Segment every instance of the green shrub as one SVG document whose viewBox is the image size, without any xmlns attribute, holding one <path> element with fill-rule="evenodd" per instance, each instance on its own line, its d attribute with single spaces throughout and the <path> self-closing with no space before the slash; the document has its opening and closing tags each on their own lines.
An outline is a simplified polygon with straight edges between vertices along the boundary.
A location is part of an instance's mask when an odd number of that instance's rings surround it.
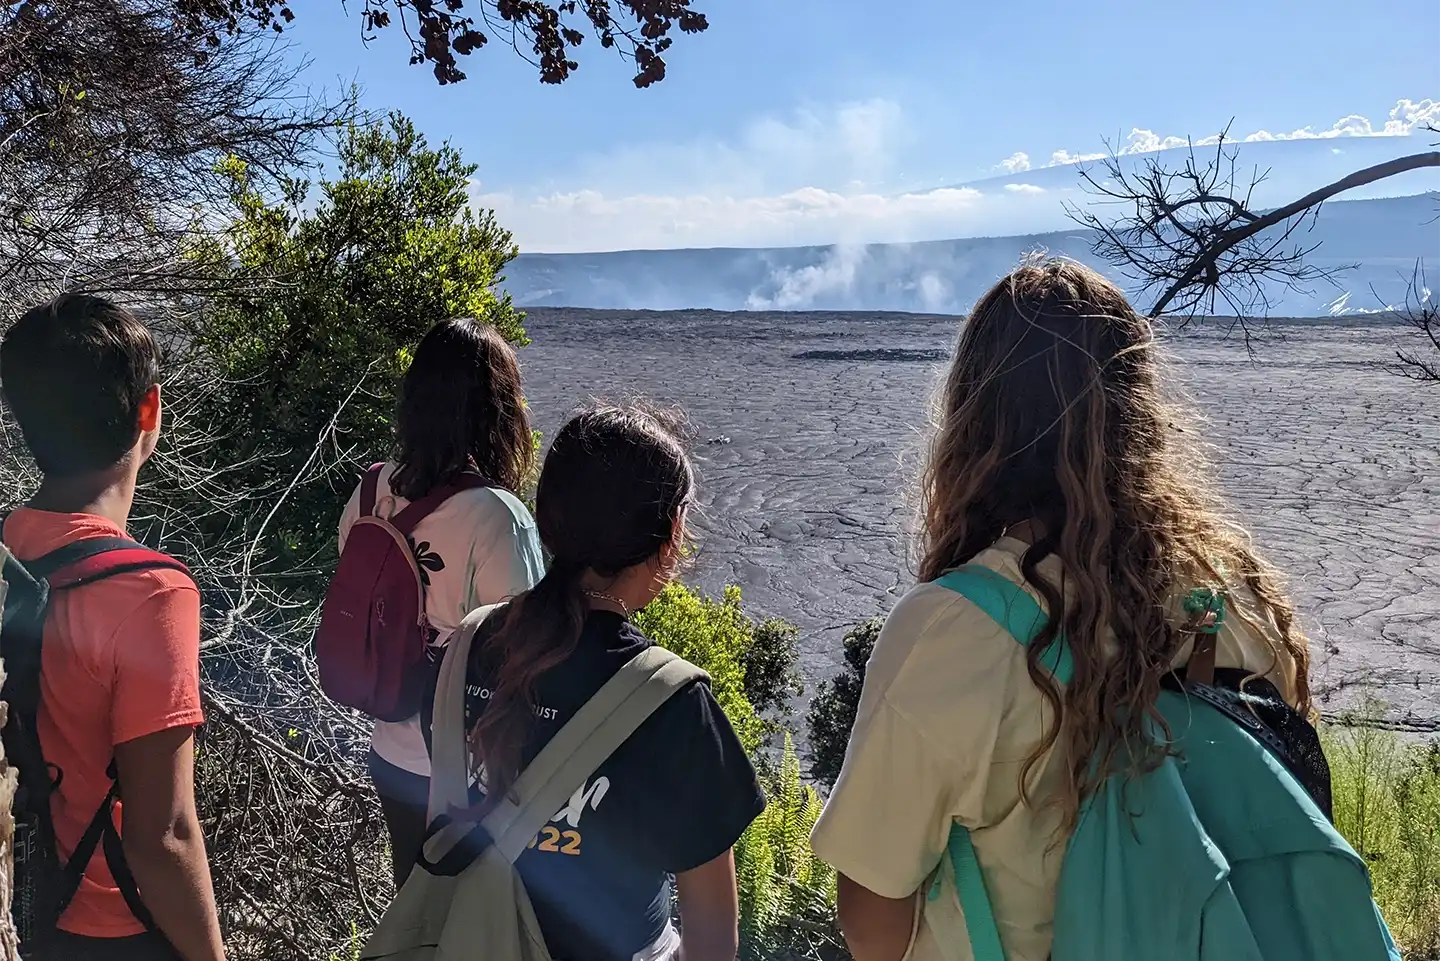
<svg viewBox="0 0 1440 961">
<path fill-rule="evenodd" d="M 766 735 L 775 728 L 760 721 L 756 708 L 783 709 L 798 686 L 793 673 L 797 630 L 780 620 L 768 620 L 758 624 L 742 612 L 740 588 L 729 586 L 718 601 L 676 584 L 669 585 L 656 600 L 636 615 L 636 624 L 655 641 L 710 672 L 714 694 L 757 764 L 767 796 L 767 808 L 738 841 L 735 852 L 741 911 L 742 959 L 777 958 L 800 954 L 802 946 L 840 942 L 834 923 L 834 873 L 811 855 L 808 836 L 822 807 L 814 789 L 802 781 L 799 764 L 788 734 L 777 765 L 758 756 Z"/>
<path fill-rule="evenodd" d="M 779 725 L 761 720 L 760 711 L 787 708 L 790 696 L 801 689 L 793 669 L 797 657 L 795 643 L 799 630 L 776 618 L 757 623 L 742 612 L 740 588 L 730 585 L 718 601 L 672 582 L 657 599 L 636 615 L 636 624 L 656 642 L 710 672 L 715 695 L 748 750 L 754 754 Z"/>
<path fill-rule="evenodd" d="M 842 768 L 850 734 L 855 722 L 867 665 L 884 620 L 877 618 L 853 627 L 844 637 L 843 648 L 845 666 L 839 675 L 822 683 L 807 715 L 811 750 L 810 777 L 828 786 L 833 786 Z"/>
<path fill-rule="evenodd" d="M 1406 741 L 1394 733 L 1370 727 L 1327 728 L 1322 734 L 1332 773 L 1335 824 L 1369 865 L 1377 903 L 1407 961 L 1440 961 L 1440 739 L 1424 745 Z"/>
<path fill-rule="evenodd" d="M 190 418 L 221 425 L 207 451 L 231 489 L 254 492 L 278 478 L 298 481 L 269 519 L 258 560 L 287 573 L 287 582 L 317 596 L 333 566 L 335 526 L 361 460 L 383 456 L 392 446 L 391 418 L 398 386 L 418 341 L 433 323 L 452 316 L 480 317 L 516 346 L 527 343 L 521 315 L 497 285 L 517 250 L 511 234 L 469 201 L 474 166 L 449 145 L 432 146 L 407 118 L 394 113 L 382 122 L 350 125 L 337 135 L 335 173 L 314 186 L 292 182 L 282 198 L 261 195 L 244 164 L 235 159 L 221 167 L 240 215 L 227 228 L 195 246 L 196 262 L 230 264 L 229 275 L 188 330 L 189 341 L 207 354 L 211 388 L 200 396 Z"/>
<path fill-rule="evenodd" d="M 757 624 L 753 630 L 753 641 L 741 656 L 745 677 L 745 692 L 753 707 L 760 714 L 777 714 L 785 717 L 791 714 L 791 700 L 804 692 L 796 668 L 799 658 L 798 643 L 799 629 L 783 620 L 772 618 Z"/>
<path fill-rule="evenodd" d="M 740 609 L 740 589 L 728 587 L 722 600 L 716 601 L 673 582 L 654 601 L 635 616 L 636 625 L 656 642 L 707 671 L 716 697 L 748 751 L 754 752 L 762 741 L 762 728 L 753 706 L 746 696 L 743 662 L 744 651 L 753 643 L 754 626 Z"/>
</svg>

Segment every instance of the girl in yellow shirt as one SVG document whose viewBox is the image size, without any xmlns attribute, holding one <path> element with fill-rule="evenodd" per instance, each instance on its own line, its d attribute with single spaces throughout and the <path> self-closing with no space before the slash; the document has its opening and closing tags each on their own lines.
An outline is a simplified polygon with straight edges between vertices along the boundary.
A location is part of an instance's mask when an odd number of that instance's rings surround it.
<svg viewBox="0 0 1440 961">
<path fill-rule="evenodd" d="M 1183 631 L 1185 595 L 1198 584 L 1222 585 L 1230 605 L 1217 637 L 1216 664 L 1266 677 L 1301 713 L 1310 710 L 1307 645 L 1275 571 L 1256 555 L 1245 532 L 1227 519 L 1185 412 L 1173 402 L 1152 327 L 1102 275 L 1072 262 L 1053 259 L 1020 267 L 983 296 L 966 324 L 940 399 L 940 415 L 922 485 L 924 520 L 920 582 L 896 606 L 876 643 L 842 774 L 813 833 L 814 851 L 840 872 L 840 921 L 856 961 L 971 961 L 971 948 L 955 898 L 920 898 L 942 857 L 953 823 L 970 830 L 1008 961 L 1047 961 L 1061 859 L 1082 799 L 1091 794 L 1125 743 L 1137 744 L 1166 674 L 1186 664 L 1194 634 Z M 1050 617 L 1028 652 L 965 597 L 930 582 L 966 563 L 986 566 L 1028 590 Z M 1074 679 L 1063 689 L 1042 669 L 1038 655 L 1063 631 L 1074 659 Z"/>
</svg>

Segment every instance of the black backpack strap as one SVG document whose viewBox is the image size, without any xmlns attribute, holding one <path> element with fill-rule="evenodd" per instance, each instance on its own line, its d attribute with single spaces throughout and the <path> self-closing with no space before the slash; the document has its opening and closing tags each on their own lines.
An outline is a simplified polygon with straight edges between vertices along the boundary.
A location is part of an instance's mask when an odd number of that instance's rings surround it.
<svg viewBox="0 0 1440 961">
<path fill-rule="evenodd" d="M 25 564 L 32 575 L 47 581 L 51 590 L 65 590 L 85 585 L 123 573 L 156 569 L 172 569 L 189 575 L 188 568 L 180 561 L 126 538 L 84 538 Z"/>
<path fill-rule="evenodd" d="M 1209 705 L 1249 734 L 1283 765 L 1306 791 L 1327 818 L 1333 821 L 1333 802 L 1330 770 L 1317 733 L 1307 720 L 1287 704 L 1273 683 L 1243 670 L 1227 668 L 1215 669 L 1214 684 L 1203 684 L 1189 678 L 1185 668 L 1162 678 L 1162 687 L 1191 696 Z"/>
<path fill-rule="evenodd" d="M 59 917 L 70 905 L 82 882 L 88 867 L 105 834 L 107 824 L 113 825 L 113 808 L 118 786 L 114 781 L 93 818 L 78 842 L 70 858 L 61 869 L 58 888 L 55 892 L 55 916 Z"/>
<path fill-rule="evenodd" d="M 143 900 L 132 872 L 125 857 L 121 837 L 115 826 L 113 817 L 106 817 L 103 838 L 104 852 L 109 869 L 130 911 L 149 933 L 158 931 L 152 915 Z"/>
<path fill-rule="evenodd" d="M 74 541 L 36 559 L 23 562 L 27 568 L 35 577 L 47 580 L 54 574 L 64 568 L 99 555 L 118 550 L 137 548 L 143 546 L 130 539 L 121 537 L 95 537 Z"/>
<path fill-rule="evenodd" d="M 56 896 L 56 917 L 60 916 L 68 907 L 78 891 L 97 849 L 102 848 L 111 874 L 129 909 L 139 922 L 151 933 L 157 930 L 152 914 L 144 903 L 133 874 L 125 858 L 122 839 L 115 824 L 114 807 L 120 795 L 116 766 L 113 759 L 106 773 L 112 784 L 62 871 Z"/>
<path fill-rule="evenodd" d="M 106 772 L 112 783 L 107 799 L 101 807 L 104 811 L 103 826 L 103 847 L 107 865 L 130 911 L 149 933 L 158 932 L 153 916 L 143 900 L 124 853 L 122 839 L 113 816 L 113 804 L 121 798 L 118 769 L 113 758 Z"/>
</svg>

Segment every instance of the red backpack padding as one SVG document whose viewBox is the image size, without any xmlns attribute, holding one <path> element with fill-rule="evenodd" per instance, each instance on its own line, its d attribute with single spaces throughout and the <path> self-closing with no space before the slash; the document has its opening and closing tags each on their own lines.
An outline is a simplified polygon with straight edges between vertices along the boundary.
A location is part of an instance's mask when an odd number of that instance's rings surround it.
<svg viewBox="0 0 1440 961">
<path fill-rule="evenodd" d="M 427 666 L 430 627 L 425 610 L 424 581 L 409 537 L 419 522 L 460 491 L 488 486 L 485 480 L 476 474 L 464 474 L 451 483 L 440 486 L 388 519 L 376 515 L 378 484 L 384 464 L 375 464 L 365 474 L 362 483 L 358 518 L 350 529 L 340 560 L 324 601 L 316 645 L 321 687 L 332 700 L 384 721 L 399 722 L 418 714 L 429 673 Z"/>
</svg>

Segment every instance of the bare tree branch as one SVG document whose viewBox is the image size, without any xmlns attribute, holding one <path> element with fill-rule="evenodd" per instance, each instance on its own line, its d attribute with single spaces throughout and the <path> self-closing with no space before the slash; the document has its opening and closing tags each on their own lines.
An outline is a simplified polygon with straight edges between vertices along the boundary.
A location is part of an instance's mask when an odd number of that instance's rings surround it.
<svg viewBox="0 0 1440 961">
<path fill-rule="evenodd" d="M 1417 262 L 1407 293 L 1406 302 L 1399 315 L 1403 322 L 1415 330 L 1425 345 L 1426 356 L 1412 350 L 1400 349 L 1396 351 L 1400 373 L 1413 380 L 1434 385 L 1440 385 L 1440 304 L 1428 284 L 1424 264 Z"/>
<path fill-rule="evenodd" d="M 349 114 L 350 103 L 330 104 L 297 90 L 296 68 L 279 42 L 250 28 L 210 38 L 177 20 L 168 0 L 29 0 L 0 9 L 0 333 L 16 313 L 67 288 L 103 292 L 129 302 L 146 318 L 164 351 L 166 432 L 142 479 L 129 526 L 138 537 L 189 562 L 203 598 L 202 668 L 208 721 L 200 733 L 196 786 L 229 956 L 240 961 L 305 961 L 342 955 L 356 928 L 371 927 L 391 889 L 378 807 L 363 770 L 369 725 L 330 703 L 320 691 L 310 650 L 317 614 L 290 589 L 297 573 L 260 562 L 255 546 L 286 497 L 356 456 L 332 425 L 319 434 L 308 457 L 271 444 L 233 455 L 234 413 L 250 385 L 227 382 L 194 330 L 218 279 L 246 294 L 208 240 L 233 218 L 233 192 L 216 165 L 243 163 L 251 182 L 276 192 L 311 159 L 315 137 Z M 39 480 L 8 412 L 0 416 L 0 487 L 9 503 L 23 501 Z M 272 285 L 276 278 L 255 275 L 243 284 Z"/>
<path fill-rule="evenodd" d="M 1213 237 L 1189 268 L 1166 289 L 1151 307 L 1150 316 L 1157 317 L 1183 292 L 1213 268 L 1220 258 L 1233 248 L 1264 230 L 1311 211 L 1316 211 L 1323 202 L 1349 190 L 1416 169 L 1440 166 L 1440 151 L 1432 151 L 1391 160 L 1353 173 L 1262 216 L 1249 216 L 1245 225 Z"/>
<path fill-rule="evenodd" d="M 166 10 L 162 0 L 31 0 L 0 6 L 0 302 L 13 311 L 65 289 L 81 289 L 133 299 L 151 311 L 188 308 L 184 299 L 202 291 L 215 274 L 194 239 L 223 217 L 232 197 L 216 166 L 231 158 L 246 165 L 255 181 L 278 187 L 285 175 L 307 164 L 315 137 L 352 112 L 349 100 L 332 103 L 299 91 L 297 69 L 278 40 L 252 31 L 225 36 L 213 44 Z"/>
<path fill-rule="evenodd" d="M 1337 275 L 1354 265 L 1320 266 L 1310 261 L 1319 244 L 1304 242 L 1301 235 L 1313 227 L 1324 202 L 1347 191 L 1413 170 L 1440 165 L 1440 150 L 1418 153 L 1360 170 L 1268 212 L 1256 208 L 1255 193 L 1268 180 L 1269 170 L 1240 168 L 1238 148 L 1228 137 L 1228 130 L 1202 145 L 1191 143 L 1179 167 L 1168 166 L 1167 155 L 1151 155 L 1137 161 L 1119 155 L 1114 148 L 1100 164 L 1081 168 L 1080 175 L 1091 200 L 1085 207 L 1068 206 L 1071 219 L 1095 232 L 1094 253 L 1118 268 L 1151 302 L 1148 316 L 1175 315 L 1188 319 L 1200 313 L 1230 312 L 1249 342 L 1250 318 L 1270 313 L 1276 288 L 1305 292 L 1316 283 L 1335 283 Z"/>
</svg>

